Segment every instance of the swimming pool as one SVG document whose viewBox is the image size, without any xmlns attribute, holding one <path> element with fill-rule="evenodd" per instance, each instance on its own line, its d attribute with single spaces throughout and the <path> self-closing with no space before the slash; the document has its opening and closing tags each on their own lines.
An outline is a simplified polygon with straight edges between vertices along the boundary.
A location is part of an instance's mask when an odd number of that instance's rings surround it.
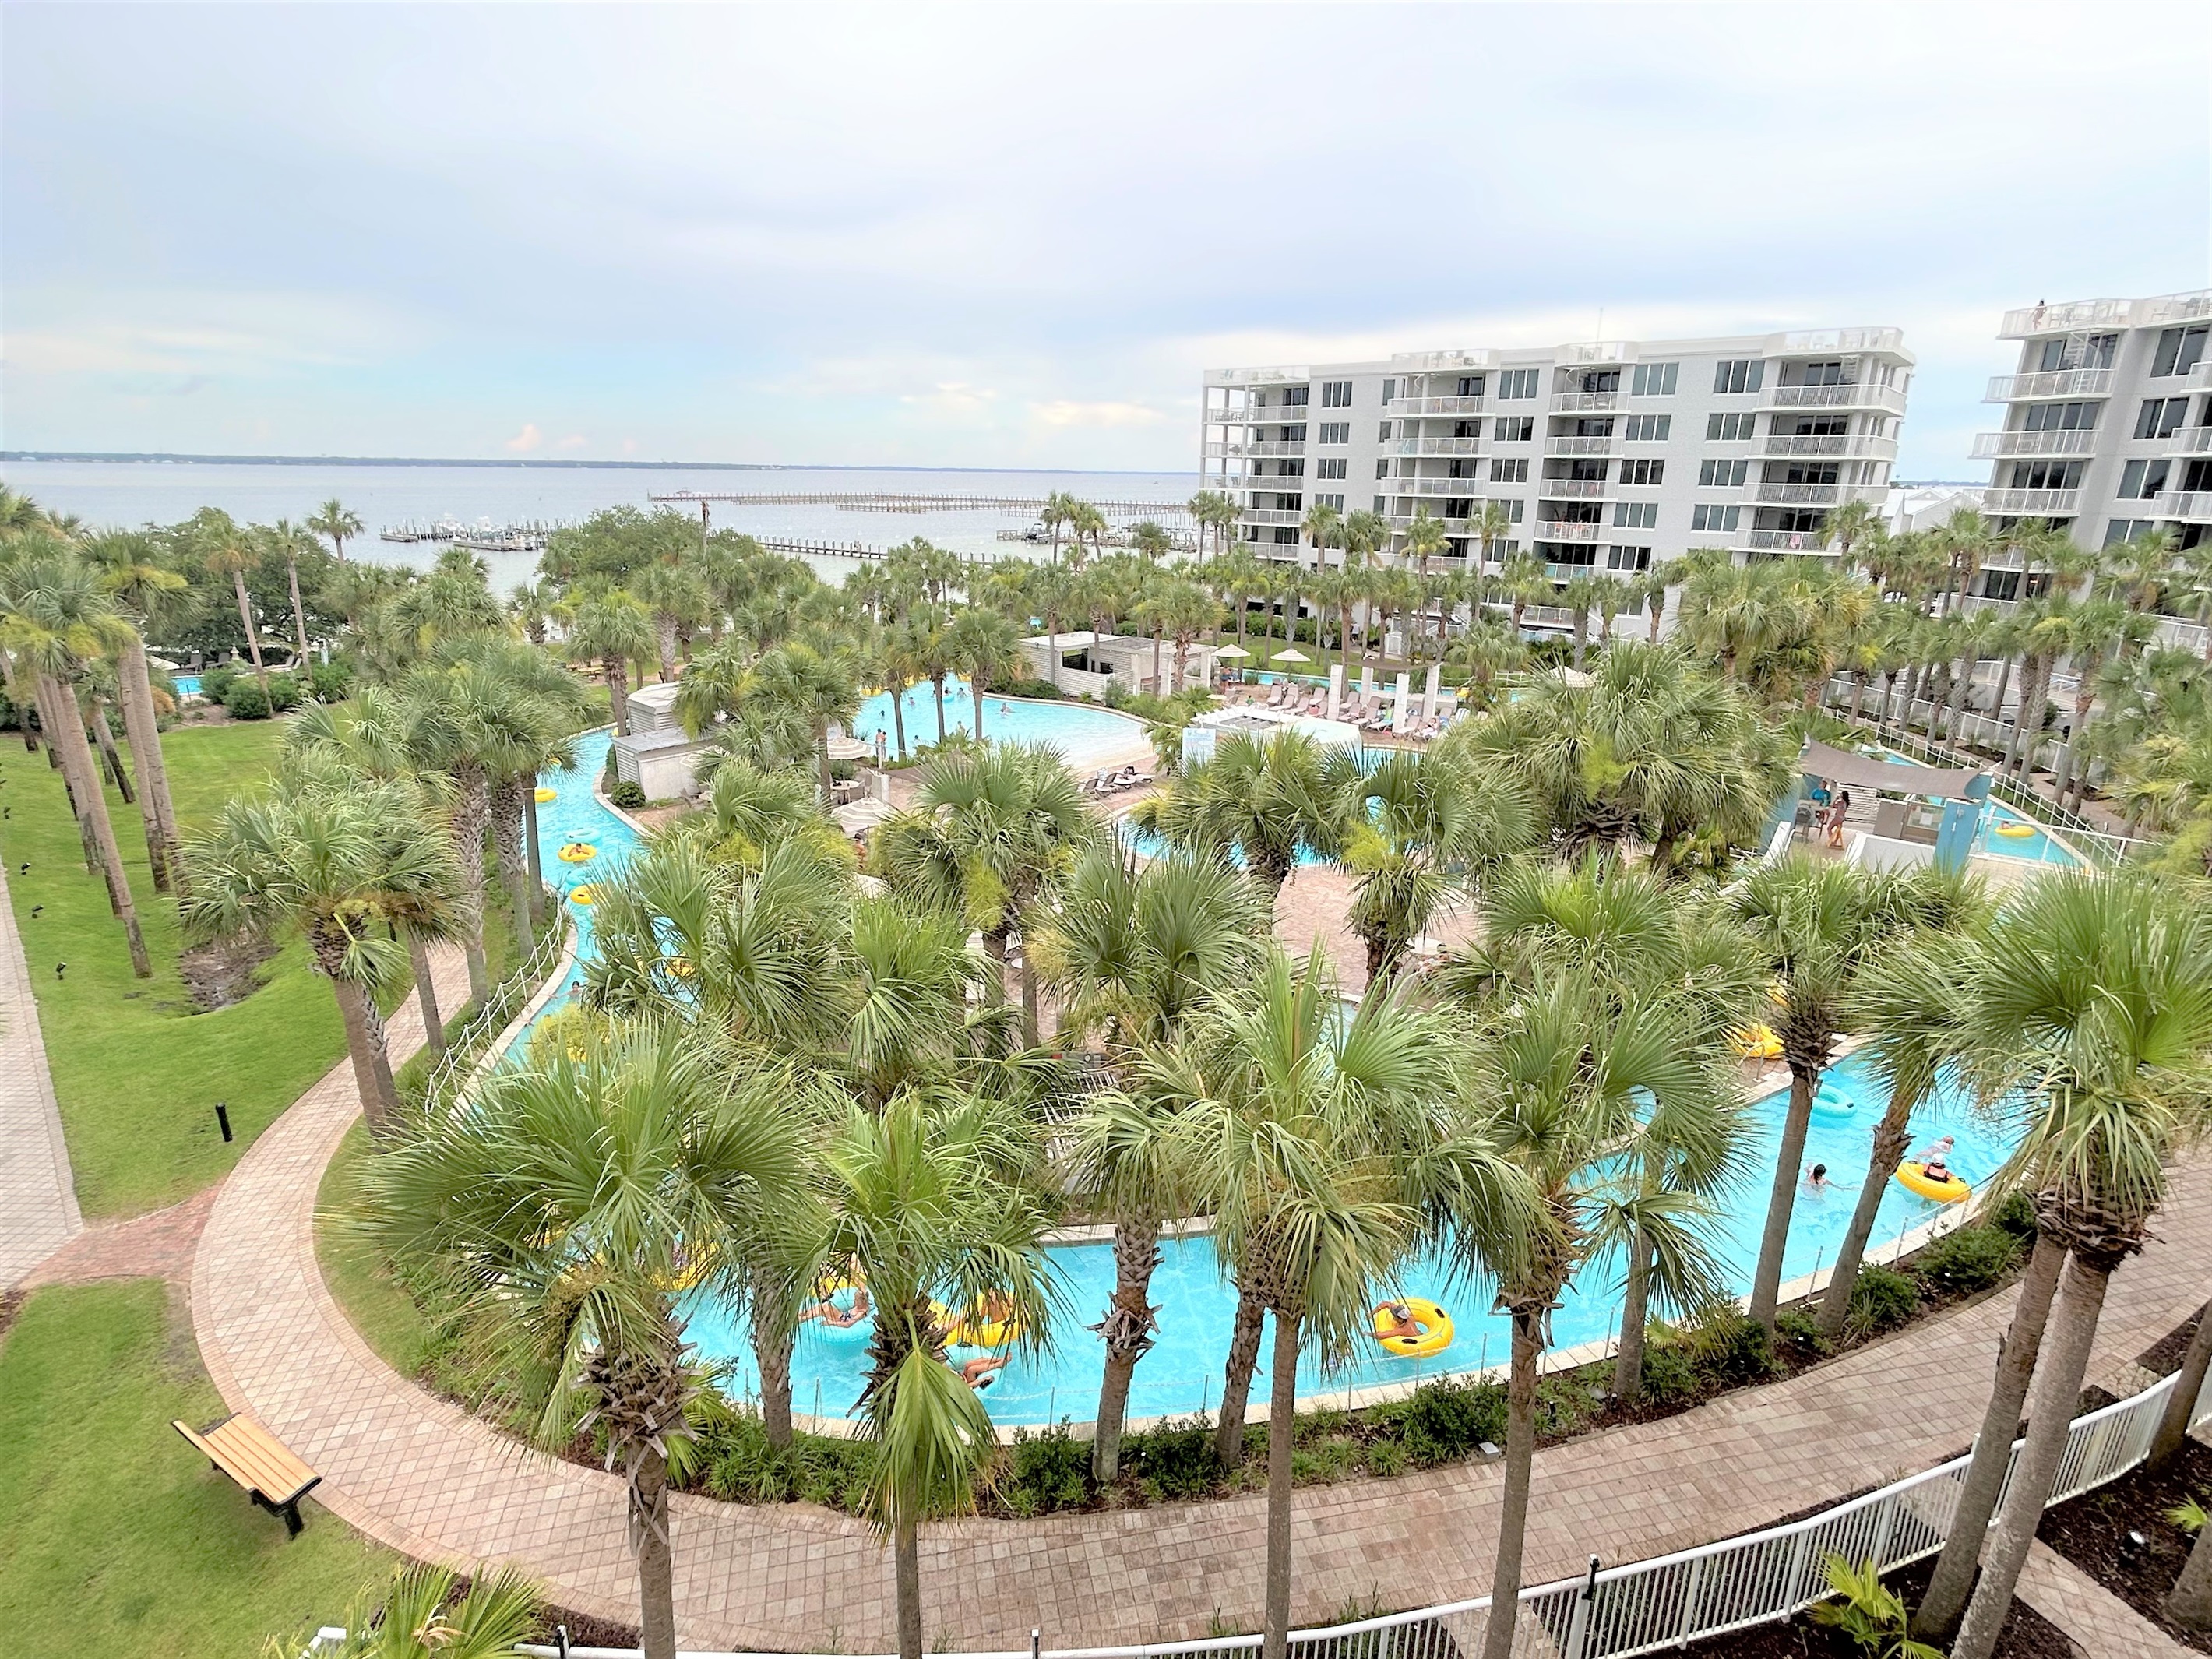
<svg viewBox="0 0 2212 1659">
<path fill-rule="evenodd" d="M 171 676 L 171 684 L 179 697 L 198 696 L 201 695 L 201 678 L 197 675 L 179 674 Z"/>
<path fill-rule="evenodd" d="M 1073 702 L 1035 701 L 986 694 L 983 724 L 986 738 L 1021 743 L 1047 743 L 1057 747 L 1072 768 L 1096 767 L 1146 744 L 1146 728 L 1142 721 L 1098 706 Z M 926 682 L 904 692 L 899 705 L 908 748 L 940 740 L 934 690 Z M 871 744 L 879 730 L 895 753 L 897 737 L 889 692 L 878 692 L 862 703 L 850 726 L 854 738 Z M 948 681 L 945 698 L 945 723 L 953 730 L 974 732 L 975 700 L 965 681 Z"/>
<path fill-rule="evenodd" d="M 1993 798 L 1984 802 L 1969 854 L 2045 863 L 2063 867 L 2079 867 L 2085 862 L 2072 848 L 2048 835 L 2033 819 Z M 1923 764 L 1886 747 L 1878 751 L 1883 761 L 1905 767 Z"/>
</svg>

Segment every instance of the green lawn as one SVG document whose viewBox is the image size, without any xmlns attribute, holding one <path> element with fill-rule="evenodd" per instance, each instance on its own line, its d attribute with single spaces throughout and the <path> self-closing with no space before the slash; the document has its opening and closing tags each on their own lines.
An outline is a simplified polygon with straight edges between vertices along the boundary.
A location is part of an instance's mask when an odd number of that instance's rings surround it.
<svg viewBox="0 0 2212 1659">
<path fill-rule="evenodd" d="M 349 1322 L 386 1363 L 404 1376 L 415 1377 L 428 1355 L 436 1334 L 416 1303 L 394 1279 L 376 1246 L 343 1219 L 357 1190 L 357 1172 L 374 1154 L 364 1123 L 356 1123 L 325 1170 L 319 1190 L 315 1236 L 317 1256 L 327 1285 Z"/>
<path fill-rule="evenodd" d="M 304 945 L 294 943 L 263 968 L 264 988 L 231 1007 L 197 1015 L 176 968 L 180 940 L 174 904 L 153 892 L 137 811 L 109 789 L 106 802 L 131 879 L 155 975 L 137 981 L 100 878 L 87 873 L 58 775 L 8 732 L 0 736 L 0 852 L 34 988 L 82 1207 L 88 1217 L 135 1213 L 173 1203 L 221 1177 L 259 1132 L 343 1054 L 343 1031 L 326 984 L 309 970 Z M 274 768 L 284 727 L 271 721 L 176 728 L 163 738 L 175 803 L 185 830 L 210 822 L 229 795 L 262 782 Z M 212 1111 L 216 1100 L 227 1101 L 237 1141 L 223 1145 Z"/>
<path fill-rule="evenodd" d="M 0 1626 L 10 1659 L 76 1659 L 92 1655 L 142 1655 L 152 1659 L 253 1659 L 268 1637 L 341 1621 L 359 1589 L 386 1571 L 393 1558 L 309 1503 L 306 1532 L 297 1540 L 193 1452 L 167 1425 L 177 1417 L 198 1427 L 223 1413 L 218 1394 L 202 1371 L 181 1312 L 170 1313 L 161 1282 L 51 1288 L 34 1294 L 0 1347 Z"/>
</svg>

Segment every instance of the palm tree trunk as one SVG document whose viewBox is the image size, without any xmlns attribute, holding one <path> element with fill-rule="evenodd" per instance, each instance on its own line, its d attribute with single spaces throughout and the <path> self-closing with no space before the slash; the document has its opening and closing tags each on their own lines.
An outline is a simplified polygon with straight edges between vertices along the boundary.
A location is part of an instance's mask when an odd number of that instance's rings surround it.
<svg viewBox="0 0 2212 1659">
<path fill-rule="evenodd" d="M 2186 1628 L 2200 1631 L 2212 1629 L 2212 1526 L 2206 1526 L 2200 1533 L 2175 1586 L 2163 1606 L 2167 1618 Z"/>
<path fill-rule="evenodd" d="M 627 671 L 620 658 L 609 658 L 605 664 L 605 677 L 610 693 L 611 712 L 617 736 L 630 735 L 627 703 Z"/>
<path fill-rule="evenodd" d="M 1277 1310 L 1273 1341 L 1268 1431 L 1265 1616 L 1262 1659 L 1285 1659 L 1291 1615 L 1292 1455 L 1295 1423 L 1296 1372 L 1300 1321 Z"/>
<path fill-rule="evenodd" d="M 923 1659 L 923 1635 L 916 1523 L 902 1513 L 894 1524 L 894 1540 L 896 1621 L 899 1659 Z"/>
<path fill-rule="evenodd" d="M 1224 1376 L 1224 1388 L 1213 1442 L 1217 1462 L 1224 1471 L 1233 1470 L 1241 1462 L 1249 1386 L 1259 1352 L 1265 1311 L 1263 1306 L 1240 1289 Z"/>
<path fill-rule="evenodd" d="M 1962 747 L 1961 736 L 1969 695 L 1974 673 L 1978 665 L 1979 658 L 1971 653 L 1962 660 L 1962 671 L 1954 683 L 1947 725 L 1947 743 L 1954 758 L 1960 755 Z"/>
<path fill-rule="evenodd" d="M 308 660 L 310 649 L 299 581 L 295 558 L 288 555 L 286 559 L 291 605 L 296 632 L 299 650 L 298 666 L 305 667 Z"/>
<path fill-rule="evenodd" d="M 677 1651 L 673 1601 L 672 1517 L 667 1492 L 667 1471 L 665 1453 L 647 1444 L 629 1484 L 630 1533 L 639 1569 L 641 1652 L 644 1659 L 674 1659 Z"/>
<path fill-rule="evenodd" d="M 151 807 L 154 830 L 162 843 L 164 855 L 156 866 L 156 890 L 173 890 L 179 902 L 187 896 L 187 879 L 181 855 L 181 842 L 169 790 L 156 714 L 153 704 L 143 640 L 134 630 L 118 656 L 118 679 L 126 737 L 138 776 L 143 801 Z"/>
<path fill-rule="evenodd" d="M 425 1035 L 425 1048 L 434 1060 L 443 1056 L 446 1051 L 442 1019 L 437 1000 L 428 941 L 410 927 L 401 929 L 409 949 Z"/>
<path fill-rule="evenodd" d="M 1911 1626 L 1914 1638 L 1942 1645 L 1952 1639 L 1965 1609 L 1988 1528 L 2009 1466 L 2011 1454 L 2066 1252 L 2055 1240 L 2039 1235 L 2021 1282 L 2009 1327 L 2000 1343 L 1993 1388 L 1960 1489 L 1947 1540 Z"/>
<path fill-rule="evenodd" d="M 95 742 L 106 771 L 125 805 L 137 805 L 139 797 L 122 762 L 107 719 L 105 701 L 96 695 L 89 697 L 82 713 L 88 730 Z"/>
<path fill-rule="evenodd" d="M 2075 1254 L 2052 1312 L 2051 1350 L 2038 1367 L 2027 1401 L 2028 1422 L 2026 1438 L 1992 1535 L 1986 1561 L 1952 1650 L 1952 1659 L 1990 1659 L 2064 1452 L 2113 1263 L 2106 1255 L 2087 1261 Z"/>
<path fill-rule="evenodd" d="M 1006 977 L 1009 928 L 1001 927 L 981 931 L 981 935 L 986 957 L 992 963 L 994 970 L 990 976 L 990 1000 L 1002 1005 L 1007 999 Z"/>
<path fill-rule="evenodd" d="M 529 908 L 533 927 L 543 927 L 547 920 L 547 908 L 543 872 L 541 840 L 537 796 L 537 780 L 534 775 L 525 782 L 520 801 L 526 833 L 529 889 Z"/>
<path fill-rule="evenodd" d="M 1839 1243 L 1830 1281 L 1821 1301 L 1818 1324 L 1820 1334 L 1832 1341 L 1842 1334 L 1863 1255 L 1881 1201 L 1909 1145 L 1909 1119 L 1912 1103 L 1911 1097 L 1893 1095 L 1884 1115 L 1873 1130 L 1869 1167 L 1861 1186 L 1851 1218 Z"/>
<path fill-rule="evenodd" d="M 659 661 L 659 680 L 663 684 L 675 680 L 676 629 L 672 620 L 663 619 L 659 623 L 656 630 Z"/>
<path fill-rule="evenodd" d="M 773 1274 L 757 1268 L 751 1273 L 749 1301 L 752 1311 L 751 1340 L 759 1376 L 763 1426 L 769 1445 L 780 1449 L 790 1446 L 793 1436 L 791 1366 L 794 1337 L 785 1319 L 761 1316 L 763 1310 L 781 1310 L 784 1305 L 781 1287 Z"/>
<path fill-rule="evenodd" d="M 1504 1480 L 1489 1613 L 1485 1630 L 1482 1659 L 1511 1659 L 1533 1468 L 1534 1404 L 1540 1348 L 1534 1313 L 1515 1310 L 1508 1399 L 1507 1441 Z"/>
<path fill-rule="evenodd" d="M 503 777 L 491 789 L 491 826 L 495 862 L 509 902 L 510 917 L 515 937 L 517 966 L 529 958 L 532 940 L 529 872 L 525 848 L 522 800 L 535 778 L 526 781 Z"/>
<path fill-rule="evenodd" d="M 462 884 L 461 918 L 472 1006 L 482 1006 L 490 992 L 484 945 L 485 894 L 483 868 L 485 822 L 488 813 L 485 781 L 481 770 L 465 766 L 454 769 L 459 792 L 452 813 L 452 830 Z"/>
<path fill-rule="evenodd" d="M 48 735 L 47 757 L 50 768 L 60 772 L 70 808 L 80 832 L 81 850 L 88 874 L 102 874 L 96 837 L 89 817 L 85 792 L 79 787 L 67 757 L 66 747 L 58 734 L 59 725 L 50 691 L 51 682 L 42 675 L 33 682 L 33 696 L 40 726 Z"/>
<path fill-rule="evenodd" d="M 1771 1334 L 1775 1328 L 1783 1260 L 1808 1127 L 1811 1104 L 1819 1080 L 1819 1070 L 1793 1066 L 1791 1087 L 1748 1310 L 1749 1316 Z"/>
<path fill-rule="evenodd" d="M 42 677 L 46 702 L 58 717 L 48 730 L 62 756 L 65 775 L 74 772 L 74 782 L 83 805 L 114 914 L 122 923 L 135 977 L 151 978 L 152 969 L 131 891 L 82 721 L 76 718 L 76 704 L 70 689 L 48 677 Z"/>
<path fill-rule="evenodd" d="M 1626 1279 L 1613 1391 L 1618 1399 L 1632 1401 L 1639 1395 L 1647 1330 L 1651 1250 L 1648 1236 L 1639 1228 L 1631 1242 Z"/>
<path fill-rule="evenodd" d="M 1097 1328 L 1105 1345 L 1105 1366 L 1094 1430 L 1091 1464 L 1093 1477 L 1102 1483 L 1112 1481 L 1117 1473 L 1127 1400 L 1136 1364 L 1153 1341 L 1154 1314 L 1148 1302 L 1149 1283 L 1161 1260 L 1157 1222 L 1123 1220 L 1116 1224 L 1113 1244 L 1116 1282 L 1106 1317 Z"/>
<path fill-rule="evenodd" d="M 939 743 L 942 744 L 947 733 L 945 720 L 943 676 L 932 676 L 932 682 L 934 696 Z"/>
<path fill-rule="evenodd" d="M 1018 975 L 1023 1030 L 1025 1042 L 1033 1048 L 1040 1042 L 1040 1017 L 1038 984 L 1033 947 L 1034 940 L 1032 930 L 1025 927 L 1022 934 L 1020 965 Z"/>
<path fill-rule="evenodd" d="M 2203 1390 L 2208 1370 L 2212 1368 L 2212 1309 L 2209 1309 L 2200 1319 L 2184 1354 L 2172 1393 L 2147 1455 L 2147 1467 L 2156 1468 L 2165 1464 L 2181 1449 L 2186 1437 L 2194 1406 Z"/>
<path fill-rule="evenodd" d="M 389 1128 L 398 1105 L 381 1022 L 371 996 L 356 981 L 328 974 L 344 1028 L 358 1095 L 372 1133 L 381 1134 Z M 334 948 L 317 950 L 319 961 L 336 953 Z"/>
<path fill-rule="evenodd" d="M 971 673 L 969 688 L 974 711 L 974 734 L 978 744 L 985 740 L 984 720 L 984 697 L 981 675 Z M 1157 681 L 1157 667 L 1154 677 Z"/>
<path fill-rule="evenodd" d="M 269 679 L 262 658 L 254 626 L 246 588 L 241 570 L 233 569 L 234 595 L 251 659 L 265 700 L 270 698 Z"/>
</svg>

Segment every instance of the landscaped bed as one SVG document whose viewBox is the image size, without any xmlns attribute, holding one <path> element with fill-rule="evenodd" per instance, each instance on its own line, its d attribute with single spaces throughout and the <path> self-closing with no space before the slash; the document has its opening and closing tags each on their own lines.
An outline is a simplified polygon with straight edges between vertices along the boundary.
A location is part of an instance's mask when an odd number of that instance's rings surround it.
<svg viewBox="0 0 2212 1659">
<path fill-rule="evenodd" d="M 1806 1613 L 1784 1622 L 1770 1623 L 1694 1642 L 1676 1651 L 1691 1659 L 1869 1659 L 1868 1653 L 1839 1631 L 1820 1624 Z M 2081 1651 L 2062 1630 L 2016 1596 L 1996 1644 L 1996 1659 L 2081 1659 Z M 1934 1565 L 1931 1558 L 1886 1576 L 1883 1583 L 1901 1596 L 1908 1607 L 1915 1604 L 1929 1583 Z"/>
</svg>

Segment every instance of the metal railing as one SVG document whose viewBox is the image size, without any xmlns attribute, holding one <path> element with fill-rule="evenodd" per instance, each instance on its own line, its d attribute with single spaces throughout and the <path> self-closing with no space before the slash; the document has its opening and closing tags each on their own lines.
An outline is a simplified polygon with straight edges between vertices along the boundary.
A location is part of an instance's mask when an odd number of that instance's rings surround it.
<svg viewBox="0 0 2212 1659">
<path fill-rule="evenodd" d="M 2189 520 L 2212 519 L 2212 491 L 2167 492 L 2157 501 L 2159 515 Z"/>
<path fill-rule="evenodd" d="M 444 1101 L 476 1070 L 486 1048 L 506 1027 L 550 974 L 567 948 L 569 923 L 562 895 L 548 887 L 549 900 L 558 907 L 556 925 L 538 939 L 530 956 L 489 993 L 486 1000 L 458 1034 L 449 1040 L 445 1052 L 430 1070 L 425 1082 L 425 1102 L 434 1106 Z"/>
<path fill-rule="evenodd" d="M 2166 453 L 2169 455 L 2179 455 L 2212 453 L 2212 425 L 2179 428 L 2170 435 Z"/>
<path fill-rule="evenodd" d="M 1984 401 L 2005 402 L 2023 398 L 2072 396 L 2103 397 L 2110 394 L 2114 371 L 2102 368 L 2054 370 L 1993 377 L 1989 381 Z"/>
<path fill-rule="evenodd" d="M 1577 435 L 1553 437 L 1546 440 L 1545 453 L 1548 455 L 1589 455 L 1608 454 L 1615 440 L 1610 435 Z"/>
<path fill-rule="evenodd" d="M 1556 499 L 1577 499 L 1601 497 L 1607 489 L 1607 481 L 1602 479 L 1546 478 L 1540 483 L 1539 492 L 1540 497 Z"/>
<path fill-rule="evenodd" d="M 1551 1659 L 1630 1659 L 1712 1636 L 1787 1619 L 1830 1595 L 1823 1565 L 1831 1553 L 1888 1571 L 1936 1554 L 1948 1539 L 1971 1454 L 1794 1522 L 1638 1563 L 1602 1569 L 1595 1556 L 1583 1576 L 1520 1591 L 1515 1650 Z M 1457 1659 L 1480 1648 L 1491 1601 L 1485 1596 L 1290 1633 L 1291 1659 Z M 2061 1504 L 2124 1474 L 2144 1459 L 2178 1377 L 2171 1375 L 2141 1393 L 2075 1419 L 2048 1501 Z M 1074 1648 L 971 1651 L 956 1659 L 1168 1659 L 1255 1652 L 1263 1644 L 1257 1633 L 1193 1641 Z M 568 1659 L 634 1659 L 639 1650 L 570 1647 Z M 2212 1418 L 2212 1378 L 2208 1378 L 2190 1412 L 2192 1426 Z M 551 1647 L 526 1644 L 517 1650 L 535 1659 L 557 1659 Z M 2008 1492 L 2022 1443 L 2015 1441 L 2005 1483 Z M 740 1659 L 737 1655 L 700 1655 L 692 1659 Z"/>
<path fill-rule="evenodd" d="M 1988 514 L 2072 515 L 2078 511 L 2081 491 L 2078 489 L 1992 489 L 1984 492 L 1982 510 Z"/>
<path fill-rule="evenodd" d="M 1474 456 L 1480 453 L 1480 439 L 1473 437 L 1446 437 L 1399 440 L 1393 446 L 1395 454 L 1403 456 Z"/>
<path fill-rule="evenodd" d="M 2032 431 L 2016 429 L 1976 434 L 1971 453 L 1976 459 L 2041 455 L 2086 455 L 2094 452 L 2095 428 L 2074 428 Z"/>
<path fill-rule="evenodd" d="M 1420 397 L 1402 397 L 1389 400 L 1384 406 L 1385 414 L 1395 416 L 1453 416 L 1481 414 L 1486 399 L 1480 396 L 1424 396 Z"/>
<path fill-rule="evenodd" d="M 1617 390 L 1607 392 L 1567 392 L 1554 393 L 1551 407 L 1554 412 L 1610 411 L 1621 408 L 1626 394 Z"/>
<path fill-rule="evenodd" d="M 1774 408 L 1838 408 L 1869 407 L 1903 412 L 1905 401 L 1904 392 L 1895 387 L 1864 383 L 1848 383 L 1838 385 L 1801 386 L 1775 386 L 1765 397 L 1765 406 Z"/>
<path fill-rule="evenodd" d="M 2135 303 L 2128 300 L 2106 298 L 2051 305 L 2043 305 L 2010 309 L 2004 313 L 1997 338 L 2019 338 L 2049 333 L 2064 333 L 2087 328 L 2126 327 Z"/>
<path fill-rule="evenodd" d="M 1583 541 L 1594 542 L 1600 539 L 1604 526 L 1596 522 L 1563 520 L 1542 520 L 1534 526 L 1534 536 L 1539 541 Z"/>
<path fill-rule="evenodd" d="M 1764 453 L 1770 456 L 1862 457 L 1893 459 L 1898 449 L 1897 440 L 1869 434 L 1785 434 L 1768 436 Z"/>
</svg>

